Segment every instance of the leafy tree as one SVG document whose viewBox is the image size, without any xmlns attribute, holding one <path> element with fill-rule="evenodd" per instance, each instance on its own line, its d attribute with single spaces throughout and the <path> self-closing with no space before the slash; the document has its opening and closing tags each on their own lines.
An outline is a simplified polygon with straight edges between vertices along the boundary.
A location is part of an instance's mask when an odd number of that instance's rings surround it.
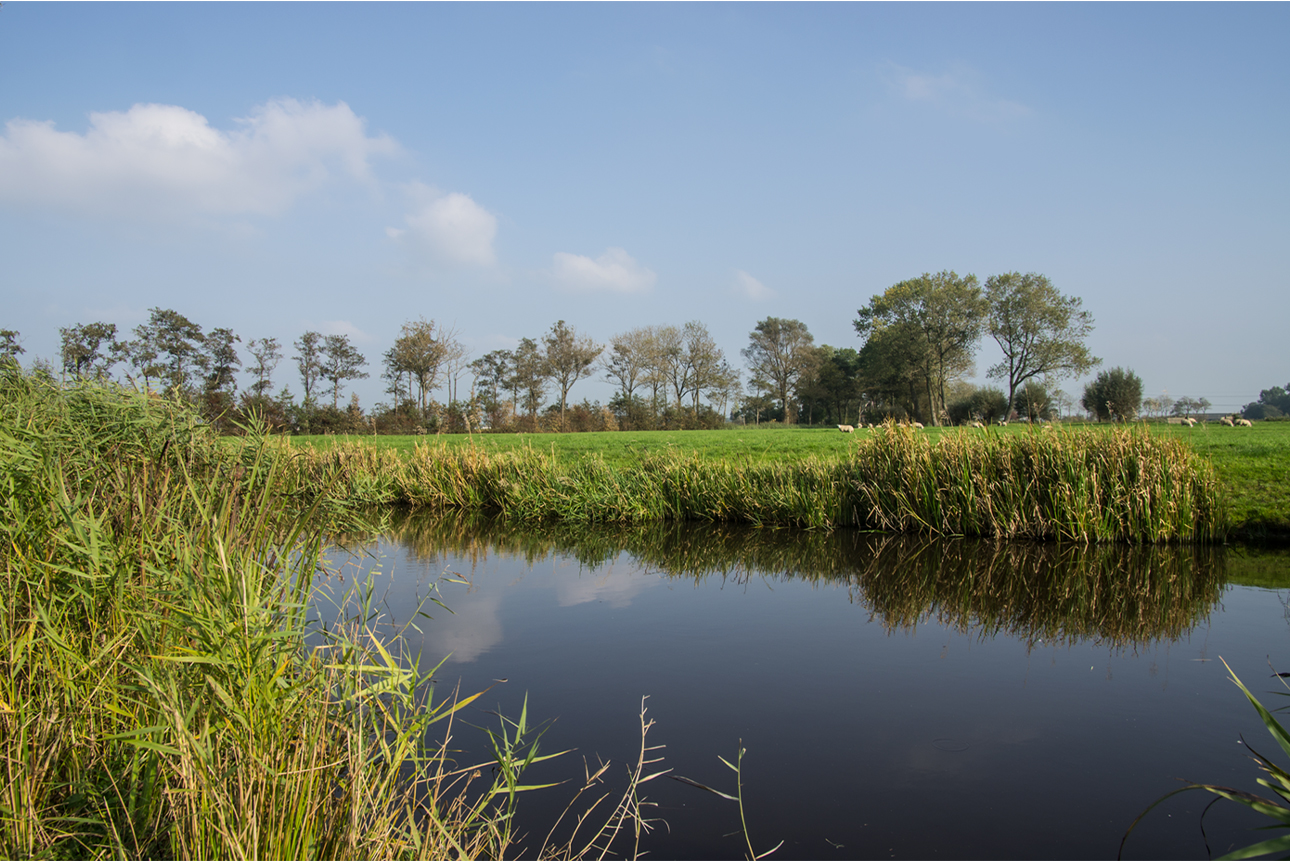
<svg viewBox="0 0 1290 861">
<path fill-rule="evenodd" d="M 1055 380 L 1063 376 L 1079 376 L 1099 365 L 1101 360 L 1091 355 L 1083 342 L 1094 327 L 1091 314 L 1081 308 L 1082 302 L 1078 297 L 1067 297 L 1059 293 L 1046 276 L 1034 273 L 1022 274 L 1015 272 L 989 277 L 984 288 L 989 309 L 987 329 L 1005 355 L 1002 361 L 988 369 L 987 376 L 1007 381 L 1009 403 L 1014 403 L 1017 389 L 1027 380 L 1040 376 Z"/>
<path fill-rule="evenodd" d="M 858 376 L 871 420 L 887 416 L 928 416 L 931 411 L 931 405 L 927 398 L 926 378 L 922 371 L 924 351 L 916 331 L 906 326 L 890 326 L 870 334 L 858 354 L 859 372 Z"/>
<path fill-rule="evenodd" d="M 408 381 L 406 391 L 409 397 L 415 387 L 419 407 L 424 415 L 427 406 L 428 396 L 437 386 L 439 375 L 446 361 L 460 350 L 454 331 L 442 328 L 434 321 L 421 318 L 415 321 L 408 321 L 403 324 L 401 334 L 384 356 L 387 378 L 395 381 L 395 388 L 399 388 L 397 380 L 405 374 Z"/>
<path fill-rule="evenodd" d="M 826 420 L 838 424 L 849 424 L 859 420 L 859 408 L 862 392 L 859 377 L 860 364 L 858 351 L 853 348 L 835 348 L 824 344 L 820 349 L 818 369 L 816 373 L 818 390 L 826 406 Z"/>
<path fill-rule="evenodd" d="M 1242 414 L 1247 419 L 1256 420 L 1270 418 L 1276 418 L 1286 414 L 1290 414 L 1290 382 L 1284 387 L 1275 386 L 1260 392 L 1259 400 L 1248 405 L 1243 409 Z"/>
<path fill-rule="evenodd" d="M 228 328 L 215 328 L 205 338 L 207 354 L 205 388 L 208 393 L 222 392 L 231 396 L 236 390 L 236 369 L 243 365 L 233 345 L 240 342 L 240 338 Z"/>
<path fill-rule="evenodd" d="M 1080 406 L 1101 420 L 1129 421 L 1138 415 L 1142 399 L 1142 380 L 1132 371 L 1118 367 L 1099 373 L 1093 382 L 1086 385 Z"/>
<path fill-rule="evenodd" d="M 938 424 L 944 410 L 947 383 L 971 368 L 973 355 L 982 331 L 986 305 L 974 275 L 961 277 L 950 270 L 900 282 L 881 295 L 872 297 L 868 306 L 859 310 L 854 325 L 858 334 L 867 338 L 891 329 L 908 341 L 904 353 L 917 368 L 923 384 L 929 409 L 928 419 Z"/>
<path fill-rule="evenodd" d="M 272 388 L 272 374 L 282 358 L 281 346 L 276 338 L 264 338 L 247 341 L 247 349 L 256 363 L 250 371 L 256 376 L 256 382 L 252 384 L 251 391 L 257 396 L 267 396 Z"/>
<path fill-rule="evenodd" d="M 63 371 L 78 378 L 96 377 L 103 378 L 121 354 L 113 349 L 117 345 L 116 338 L 117 328 L 114 324 L 98 322 L 59 329 L 61 337 L 61 355 Z"/>
<path fill-rule="evenodd" d="M 1184 396 L 1177 399 L 1172 405 L 1171 414 L 1175 416 L 1180 416 L 1189 417 L 1194 413 L 1203 413 L 1210 406 L 1210 402 L 1206 398 L 1194 399 L 1188 396 Z"/>
<path fill-rule="evenodd" d="M 323 357 L 320 372 L 321 378 L 331 383 L 333 399 L 332 407 L 337 410 L 341 388 L 346 381 L 366 378 L 370 375 L 361 369 L 367 362 L 366 358 L 351 345 L 347 335 L 326 335 L 322 350 Z"/>
<path fill-rule="evenodd" d="M 165 382 L 167 392 L 191 394 L 193 374 L 204 373 L 208 364 L 205 339 L 201 327 L 176 311 L 154 307 L 150 309 L 148 322 L 136 327 L 133 331 L 136 337 L 119 351 L 124 353 L 130 362 L 142 375 L 147 386 L 153 378 Z"/>
<path fill-rule="evenodd" d="M 574 328 L 559 320 L 543 338 L 546 363 L 550 376 L 560 388 L 560 420 L 563 426 L 565 416 L 568 392 L 576 382 L 594 373 L 593 364 L 605 348 L 586 336 L 579 336 Z"/>
<path fill-rule="evenodd" d="M 740 351 L 753 373 L 752 385 L 776 396 L 783 410 L 785 424 L 793 423 L 791 394 L 803 372 L 809 367 L 813 357 L 814 340 L 805 324 L 797 320 L 769 317 L 758 323 L 750 335 L 749 346 Z"/>
<path fill-rule="evenodd" d="M 991 387 L 972 388 L 966 395 L 951 402 L 946 409 L 951 419 L 955 424 L 965 424 L 976 420 L 990 425 L 1004 418 L 1008 413 L 1008 403 L 1006 395 L 998 389 Z"/>
<path fill-rule="evenodd" d="M 691 408 L 697 415 L 704 392 L 727 385 L 731 370 L 725 360 L 724 353 L 717 345 L 704 324 L 699 321 L 690 321 L 682 327 L 659 327 L 655 331 L 663 348 L 654 350 L 654 356 L 663 358 L 662 370 L 673 390 L 679 408 L 688 397 Z"/>
<path fill-rule="evenodd" d="M 1053 405 L 1052 400 L 1045 386 L 1034 380 L 1028 380 L 1017 393 L 1013 402 L 1012 407 L 1018 415 L 1031 422 L 1051 419 L 1053 412 Z"/>
<path fill-rule="evenodd" d="M 235 405 L 234 397 L 236 392 L 236 369 L 242 365 L 233 344 L 241 341 L 229 328 L 215 328 L 206 337 L 206 354 L 203 393 L 203 409 L 208 419 L 219 426 Z"/>
<path fill-rule="evenodd" d="M 545 355 L 534 340 L 523 337 L 514 353 L 514 372 L 513 379 L 516 392 L 523 397 L 523 407 L 528 411 L 531 418 L 536 419 L 537 412 L 541 407 L 547 386 L 551 378 L 551 372 Z"/>
<path fill-rule="evenodd" d="M 612 337 L 606 351 L 601 357 L 601 368 L 605 371 L 606 379 L 618 382 L 625 402 L 631 402 L 637 387 L 642 381 L 650 367 L 653 332 L 653 327 L 639 327 Z"/>
<path fill-rule="evenodd" d="M 510 350 L 494 350 L 473 361 L 470 367 L 475 376 L 478 395 L 489 417 L 490 424 L 495 428 L 504 425 L 504 393 L 510 389 L 515 355 Z M 516 405 L 513 401 L 510 412 L 514 413 Z"/>
<path fill-rule="evenodd" d="M 321 333 L 307 330 L 293 345 L 297 351 L 295 359 L 302 380 L 303 394 L 301 408 L 307 411 L 314 406 L 314 392 L 321 377 L 324 358 L 324 339 Z"/>
<path fill-rule="evenodd" d="M 0 364 L 17 364 L 17 356 L 25 352 L 19 341 L 20 334 L 17 330 L 0 329 Z"/>
</svg>

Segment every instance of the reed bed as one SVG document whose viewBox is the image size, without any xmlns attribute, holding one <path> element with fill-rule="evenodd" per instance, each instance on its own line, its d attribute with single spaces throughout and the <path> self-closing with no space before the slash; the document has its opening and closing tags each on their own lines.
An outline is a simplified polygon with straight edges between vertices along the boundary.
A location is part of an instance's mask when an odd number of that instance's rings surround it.
<svg viewBox="0 0 1290 861">
<path fill-rule="evenodd" d="M 322 527 L 379 528 L 319 486 L 302 487 L 279 450 L 254 439 L 218 440 L 184 408 L 136 393 L 89 384 L 70 391 L 8 369 L 0 372 L 0 847 L 9 858 L 180 858 L 184 859 L 500 857 L 512 843 L 511 817 L 523 767 L 539 758 L 526 722 L 504 724 L 495 756 L 479 766 L 453 758 L 453 717 L 472 697 L 431 700 L 428 670 L 398 661 L 384 645 L 390 635 L 369 605 L 356 617 L 322 628 L 308 620 L 309 591 L 323 567 Z"/>
<path fill-rule="evenodd" d="M 1226 513 L 1214 470 L 1181 440 L 1152 435 L 1143 429 L 1048 431 L 1020 434 L 968 432 L 946 434 L 935 441 L 906 428 L 889 426 L 858 442 L 849 456 L 832 459 L 809 457 L 788 463 L 706 459 L 680 450 L 646 453 L 631 465 L 609 464 L 596 455 L 569 460 L 533 448 L 498 453 L 475 446 L 419 445 L 407 456 L 359 442 L 297 452 L 292 461 L 301 486 L 336 487 L 345 500 L 373 504 L 400 504 L 436 510 L 485 512 L 520 522 L 633 523 L 667 520 L 725 522 L 826 531 L 847 526 L 886 532 L 1079 542 L 1214 542 L 1226 535 Z"/>
</svg>

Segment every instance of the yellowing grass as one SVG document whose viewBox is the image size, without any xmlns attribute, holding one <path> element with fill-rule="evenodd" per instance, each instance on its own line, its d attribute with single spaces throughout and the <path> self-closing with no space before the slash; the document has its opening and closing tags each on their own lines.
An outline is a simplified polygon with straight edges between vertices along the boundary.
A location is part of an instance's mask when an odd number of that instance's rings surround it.
<svg viewBox="0 0 1290 861">
<path fill-rule="evenodd" d="M 674 447 L 610 461 L 596 454 L 573 458 L 536 448 L 494 450 L 484 445 L 423 443 L 406 454 L 361 442 L 295 450 L 293 461 L 301 487 L 334 487 L 347 500 L 377 504 L 403 504 L 439 510 L 480 511 L 522 521 L 559 520 L 584 523 L 695 520 L 825 529 L 849 526 L 895 532 L 1097 542 L 1211 541 L 1222 538 L 1226 525 L 1214 469 L 1182 442 L 1135 428 L 1009 433 L 954 431 L 933 437 L 892 425 L 859 439 L 840 457 L 807 456 L 779 462 L 760 458 L 713 458 Z"/>
</svg>

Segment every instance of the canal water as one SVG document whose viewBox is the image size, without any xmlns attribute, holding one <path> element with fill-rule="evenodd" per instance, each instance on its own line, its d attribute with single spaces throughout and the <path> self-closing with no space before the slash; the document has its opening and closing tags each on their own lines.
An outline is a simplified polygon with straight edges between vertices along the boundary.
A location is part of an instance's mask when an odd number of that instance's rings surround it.
<svg viewBox="0 0 1290 861">
<path fill-rule="evenodd" d="M 1283 703 L 1273 669 L 1290 669 L 1290 556 L 1237 549 L 1082 547 L 895 538 L 848 531 L 823 534 L 679 524 L 616 529 L 516 527 L 482 521 L 406 516 L 379 540 L 349 542 L 328 587 L 339 590 L 370 578 L 385 624 L 404 626 L 403 655 L 431 666 L 444 658 L 435 695 L 488 690 L 467 712 L 469 723 L 497 727 L 496 711 L 515 718 L 526 701 L 530 721 L 545 724 L 542 752 L 571 751 L 530 768 L 526 782 L 565 784 L 523 796 L 519 816 L 523 852 L 532 857 L 582 781 L 585 762 L 611 761 L 602 791 L 620 791 L 639 750 L 642 702 L 663 770 L 734 795 L 737 775 L 723 764 L 743 748 L 742 788 L 749 836 L 757 853 L 782 843 L 774 858 L 1114 858 L 1133 819 L 1185 779 L 1260 791 L 1242 739 L 1262 753 L 1281 754 L 1222 661 L 1272 708 Z M 660 858 L 741 858 L 747 853 L 737 804 L 665 775 L 640 787 L 655 825 L 640 845 Z M 1144 819 L 1124 845 L 1125 858 L 1205 858 L 1263 839 L 1261 818 L 1225 801 L 1201 816 L 1212 795 L 1190 791 L 1161 805 Z M 484 759 L 483 734 L 459 726 L 455 744 Z"/>
</svg>

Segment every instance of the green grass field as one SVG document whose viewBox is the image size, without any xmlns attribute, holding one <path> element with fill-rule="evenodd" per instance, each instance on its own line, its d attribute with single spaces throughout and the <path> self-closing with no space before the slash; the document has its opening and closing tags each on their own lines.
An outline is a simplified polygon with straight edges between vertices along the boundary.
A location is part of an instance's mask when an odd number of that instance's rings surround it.
<svg viewBox="0 0 1290 861">
<path fill-rule="evenodd" d="M 595 455 L 614 466 L 628 465 L 645 454 L 671 450 L 696 453 L 704 458 L 725 459 L 740 463 L 789 462 L 810 458 L 846 458 L 867 431 L 844 435 L 835 429 L 766 427 L 704 431 L 583 433 L 579 434 L 489 434 L 479 435 L 336 437 L 295 437 L 292 444 L 323 448 L 346 441 L 368 440 L 378 447 L 410 452 L 416 445 L 477 446 L 491 453 L 528 447 L 573 460 Z M 1226 490 L 1236 539 L 1290 541 L 1290 422 L 1259 422 L 1252 428 L 1232 428 L 1213 423 L 1191 427 L 1150 423 L 1151 432 L 1187 440 L 1197 453 L 1211 461 Z M 976 433 L 1021 434 L 1043 432 L 1015 425 L 986 431 L 951 428 L 928 428 L 921 432 L 935 439 L 945 434 Z"/>
</svg>

